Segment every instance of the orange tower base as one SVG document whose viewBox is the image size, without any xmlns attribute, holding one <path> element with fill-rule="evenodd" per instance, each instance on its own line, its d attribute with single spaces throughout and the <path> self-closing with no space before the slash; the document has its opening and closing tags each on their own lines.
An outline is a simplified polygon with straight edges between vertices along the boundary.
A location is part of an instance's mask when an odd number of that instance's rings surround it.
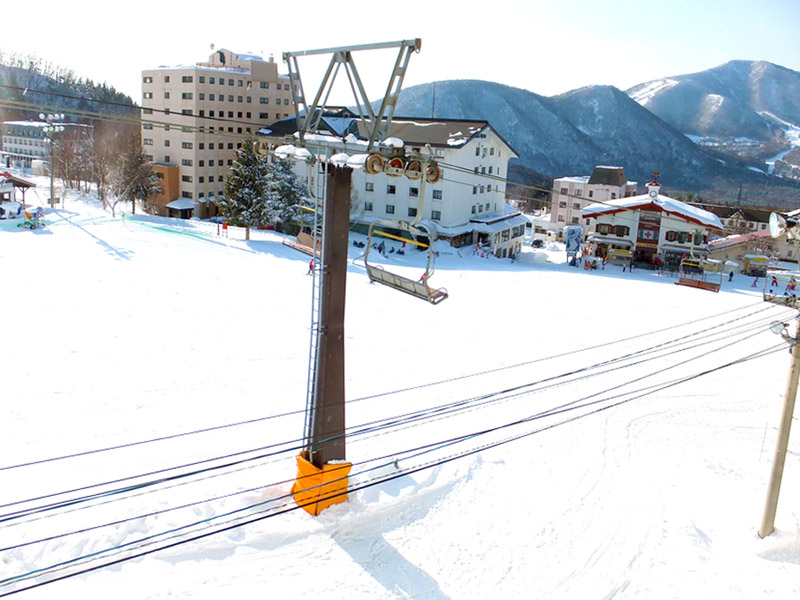
<svg viewBox="0 0 800 600">
<path fill-rule="evenodd" d="M 291 490 L 294 499 L 298 506 L 302 508 L 312 515 L 317 516 L 327 507 L 347 500 L 347 491 L 352 464 L 348 462 L 332 463 L 327 463 L 320 469 L 307 460 L 302 452 L 297 458 L 297 465 L 298 469 L 297 478 Z"/>
</svg>

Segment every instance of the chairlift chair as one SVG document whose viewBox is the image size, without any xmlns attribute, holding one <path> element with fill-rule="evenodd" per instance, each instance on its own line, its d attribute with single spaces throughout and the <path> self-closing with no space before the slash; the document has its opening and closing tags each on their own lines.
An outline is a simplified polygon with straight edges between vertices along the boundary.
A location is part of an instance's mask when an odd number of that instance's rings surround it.
<svg viewBox="0 0 800 600">
<path fill-rule="evenodd" d="M 364 260 L 370 282 L 376 282 L 393 288 L 429 302 L 433 304 L 437 304 L 448 297 L 448 291 L 443 288 L 433 288 L 429 285 L 430 277 L 434 274 L 435 260 L 434 247 L 435 233 L 429 228 L 420 224 L 413 224 L 403 221 L 379 221 L 370 224 Z M 425 236 L 428 240 L 428 254 L 425 273 L 419 280 L 414 280 L 389 271 L 381 266 L 369 263 L 369 254 L 371 250 L 374 234 L 402 241 L 422 247 L 427 245 L 415 239 L 418 236 Z M 398 236 L 374 229 L 377 226 L 389 227 L 409 233 L 409 238 Z"/>
<path fill-rule="evenodd" d="M 675 283 L 679 285 L 712 291 L 719 292 L 722 282 L 722 270 L 719 264 L 703 258 L 692 257 L 682 259 L 680 264 L 679 279 Z"/>
</svg>

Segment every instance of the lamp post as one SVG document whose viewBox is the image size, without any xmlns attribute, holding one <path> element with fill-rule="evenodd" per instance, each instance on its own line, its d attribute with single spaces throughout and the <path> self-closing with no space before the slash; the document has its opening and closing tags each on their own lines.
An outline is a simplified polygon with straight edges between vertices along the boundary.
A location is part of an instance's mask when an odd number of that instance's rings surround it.
<svg viewBox="0 0 800 600">
<path fill-rule="evenodd" d="M 64 126 L 57 123 L 64 120 L 64 114 L 48 114 L 40 113 L 39 116 L 40 119 L 47 122 L 47 126 L 43 128 L 48 137 L 50 152 L 50 194 L 49 203 L 51 207 L 55 205 L 54 188 L 54 142 L 55 134 L 64 131 Z M 64 200 L 62 197 L 62 209 L 64 206 Z"/>
</svg>

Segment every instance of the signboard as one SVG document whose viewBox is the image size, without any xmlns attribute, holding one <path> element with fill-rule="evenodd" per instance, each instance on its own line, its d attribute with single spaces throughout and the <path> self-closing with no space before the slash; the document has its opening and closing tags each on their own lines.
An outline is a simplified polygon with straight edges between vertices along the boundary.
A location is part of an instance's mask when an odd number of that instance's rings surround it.
<svg viewBox="0 0 800 600">
<path fill-rule="evenodd" d="M 565 227 L 566 249 L 568 257 L 575 257 L 580 250 L 580 245 L 583 231 L 581 226 L 575 225 Z"/>
</svg>

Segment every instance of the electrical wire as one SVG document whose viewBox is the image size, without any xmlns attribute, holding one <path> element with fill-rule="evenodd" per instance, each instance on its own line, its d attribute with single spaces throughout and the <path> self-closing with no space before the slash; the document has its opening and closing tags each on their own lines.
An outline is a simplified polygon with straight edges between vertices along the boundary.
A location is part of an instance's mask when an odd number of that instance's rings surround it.
<svg viewBox="0 0 800 600">
<path fill-rule="evenodd" d="M 508 438 L 488 443 L 477 448 L 473 448 L 384 477 L 379 477 L 374 480 L 352 486 L 337 495 L 350 493 L 453 461 L 460 458 L 523 438 L 618 406 L 720 370 L 782 350 L 786 347 L 782 344 L 775 347 L 766 349 L 713 368 L 669 382 L 655 389 L 651 389 L 640 394 L 596 409 L 589 413 L 573 417 L 564 421 Z M 161 551 L 218 534 L 300 508 L 299 505 L 254 517 L 246 517 L 224 525 L 220 528 L 180 538 L 171 543 L 147 550 L 139 551 L 127 556 L 77 571 L 2 594 L 6 596 L 52 583 Z M 99 552 L 91 555 L 82 557 L 0 581 L 0 585 L 4 586 L 24 580 L 32 576 L 40 576 L 57 568 L 82 560 L 97 557 Z M 134 541 L 100 552 L 102 553 L 120 549 L 138 542 Z M 163 533 L 174 533 L 187 527 L 180 527 Z M 140 543 L 152 539 L 154 535 L 137 541 Z M 195 523 L 192 525 L 207 524 L 209 519 Z M 474 435 L 485 435 L 486 431 L 474 433 Z M 517 423 L 503 425 L 503 429 Z"/>
<path fill-rule="evenodd" d="M 764 307 L 763 302 L 759 302 L 735 308 L 721 313 L 717 313 L 686 322 L 631 336 L 553 355 L 495 368 L 385 392 L 377 393 L 348 401 L 349 403 L 360 402 L 445 384 L 526 366 L 614 345 L 680 328 L 757 306 L 765 308 L 752 314 L 768 310 L 773 306 Z M 271 420 L 300 414 L 305 411 L 290 411 L 282 413 L 240 421 L 142 440 L 37 460 L 14 464 L 0 467 L 0 471 L 10 470 L 69 459 L 164 441 Z"/>
</svg>

